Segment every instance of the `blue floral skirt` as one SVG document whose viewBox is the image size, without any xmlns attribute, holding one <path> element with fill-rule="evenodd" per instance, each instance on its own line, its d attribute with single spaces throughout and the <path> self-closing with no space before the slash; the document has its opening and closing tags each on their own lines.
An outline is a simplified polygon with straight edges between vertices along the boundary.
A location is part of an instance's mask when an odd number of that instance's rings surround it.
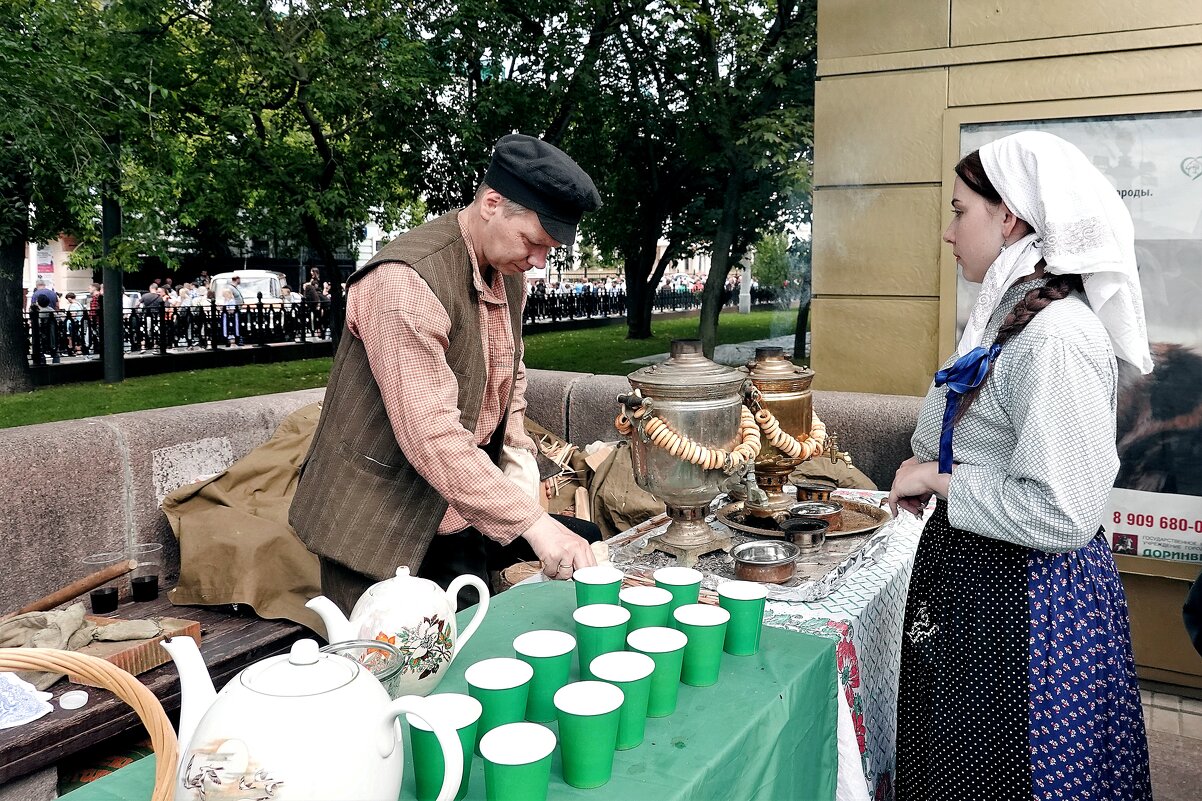
<svg viewBox="0 0 1202 801">
<path fill-rule="evenodd" d="M 1111 553 L 1101 535 L 1076 552 L 1057 554 L 1028 549 L 951 527 L 941 501 L 922 534 L 909 589 L 903 633 L 899 684 L 896 787 L 898 801 L 959 801 L 976 798 L 1004 801 L 1071 799 L 1078 801 L 1134 801 L 1151 798 L 1147 746 L 1130 639 L 1127 603 Z"/>
</svg>

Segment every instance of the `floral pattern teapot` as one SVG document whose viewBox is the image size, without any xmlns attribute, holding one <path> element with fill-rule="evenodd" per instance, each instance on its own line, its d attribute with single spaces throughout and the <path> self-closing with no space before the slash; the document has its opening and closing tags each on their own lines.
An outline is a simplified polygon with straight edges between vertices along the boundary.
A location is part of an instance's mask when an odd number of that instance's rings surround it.
<svg viewBox="0 0 1202 801">
<path fill-rule="evenodd" d="M 323 596 L 314 597 L 306 605 L 321 617 L 326 627 L 328 641 L 332 643 L 354 640 L 383 640 L 397 647 L 404 656 L 399 683 L 399 694 L 425 696 L 435 690 L 458 652 L 477 630 L 489 607 L 489 590 L 482 580 L 468 573 L 454 579 L 445 591 L 433 581 L 410 575 L 409 567 L 400 566 L 395 577 L 373 584 L 355 604 L 349 620 L 333 602 Z M 456 600 L 460 591 L 469 585 L 479 591 L 480 601 L 472 618 L 461 634 L 456 634 Z"/>
<path fill-rule="evenodd" d="M 180 672 L 181 704 L 179 727 L 180 759 L 173 796 L 176 801 L 246 801 L 254 798 L 275 801 L 327 801 L 331 799 L 355 799 L 359 801 L 396 801 L 401 790 L 404 766 L 404 742 L 397 720 L 407 713 L 423 719 L 436 735 L 445 766 L 442 784 L 436 801 L 452 801 L 460 787 L 463 753 L 453 725 L 437 716 L 437 709 L 424 698 L 409 696 L 393 700 L 373 674 L 351 658 L 320 652 L 315 640 L 298 640 L 288 653 L 263 660 L 246 667 L 217 693 L 198 647 L 192 637 L 182 636 L 162 642 Z"/>
</svg>

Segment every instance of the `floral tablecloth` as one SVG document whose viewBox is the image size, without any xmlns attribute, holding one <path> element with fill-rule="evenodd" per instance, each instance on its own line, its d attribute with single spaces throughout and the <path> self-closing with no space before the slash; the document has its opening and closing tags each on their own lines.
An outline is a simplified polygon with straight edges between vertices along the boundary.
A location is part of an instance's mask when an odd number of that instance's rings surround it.
<svg viewBox="0 0 1202 801">
<path fill-rule="evenodd" d="M 888 544 L 875 560 L 863 563 L 856 571 L 847 575 L 841 585 L 824 599 L 805 603 L 770 602 L 765 620 L 768 625 L 836 639 L 837 670 L 851 714 L 851 725 L 862 760 L 870 796 L 877 801 L 890 801 L 894 798 L 893 781 L 896 729 L 896 705 L 901 636 L 906 594 L 922 521 L 901 512 L 901 517 L 888 524 Z M 881 499 L 885 493 L 864 493 Z"/>
</svg>

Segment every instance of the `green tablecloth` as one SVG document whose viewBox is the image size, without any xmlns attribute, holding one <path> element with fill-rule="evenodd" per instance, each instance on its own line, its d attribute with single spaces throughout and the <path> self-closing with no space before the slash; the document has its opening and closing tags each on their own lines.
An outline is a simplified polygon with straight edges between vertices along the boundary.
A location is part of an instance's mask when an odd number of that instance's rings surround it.
<svg viewBox="0 0 1202 801">
<path fill-rule="evenodd" d="M 646 740 L 639 748 L 615 753 L 613 779 L 604 787 L 588 791 L 571 788 L 562 781 L 557 750 L 553 763 L 549 799 L 579 798 L 670 801 L 735 800 L 831 801 L 834 797 L 837 771 L 835 654 L 833 641 L 778 629 L 764 628 L 761 653 L 746 658 L 724 655 L 719 683 L 706 689 L 681 685 L 677 712 L 666 718 L 647 720 Z M 513 656 L 512 639 L 522 632 L 545 627 L 573 632 L 574 589 L 569 582 L 548 582 L 514 588 L 496 597 L 481 627 L 453 663 L 437 692 L 467 692 L 463 673 L 474 661 L 497 656 Z M 75 801 L 131 801 L 149 797 L 153 779 L 153 758 L 146 758 L 64 796 Z M 476 757 L 467 799 L 485 799 L 482 762 Z M 401 799 L 413 799 L 412 769 L 408 757 Z"/>
</svg>

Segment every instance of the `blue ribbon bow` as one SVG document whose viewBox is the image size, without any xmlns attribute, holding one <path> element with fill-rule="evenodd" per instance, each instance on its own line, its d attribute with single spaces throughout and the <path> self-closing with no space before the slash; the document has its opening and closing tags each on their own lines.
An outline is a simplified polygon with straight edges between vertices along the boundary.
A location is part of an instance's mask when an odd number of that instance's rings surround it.
<svg viewBox="0 0 1202 801">
<path fill-rule="evenodd" d="M 959 404 L 964 394 L 980 385 L 988 373 L 992 361 L 997 358 L 1002 346 L 997 343 L 987 349 L 979 346 L 959 358 L 948 368 L 938 371 L 935 376 L 935 386 L 948 386 L 939 445 L 939 472 L 951 474 L 953 462 L 952 450 L 953 424 Z"/>
</svg>

